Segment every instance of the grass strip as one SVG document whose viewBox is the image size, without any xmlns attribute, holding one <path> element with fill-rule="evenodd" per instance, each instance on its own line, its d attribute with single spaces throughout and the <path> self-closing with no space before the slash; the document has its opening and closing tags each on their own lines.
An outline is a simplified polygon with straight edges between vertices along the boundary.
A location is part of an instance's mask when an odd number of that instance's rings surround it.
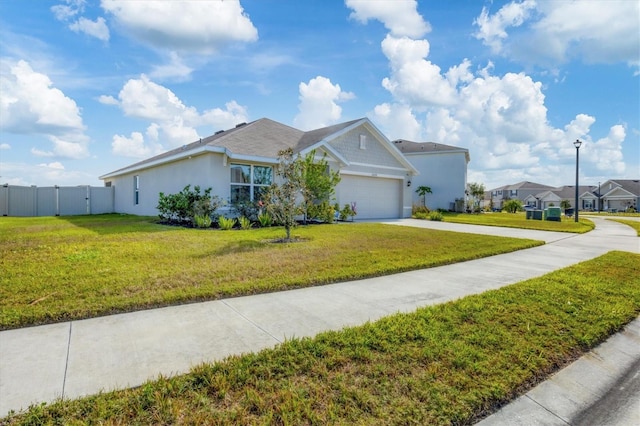
<svg viewBox="0 0 640 426">
<path fill-rule="evenodd" d="M 624 224 L 629 226 L 636 230 L 638 236 L 640 236 L 640 221 L 631 220 L 617 219 L 607 219 L 609 220 Z"/>
<path fill-rule="evenodd" d="M 415 313 L 393 315 L 374 322 L 340 331 L 322 333 L 314 338 L 294 339 L 255 354 L 231 357 L 221 362 L 199 366 L 186 375 L 152 381 L 138 388 L 102 394 L 78 400 L 58 402 L 48 406 L 32 406 L 26 414 L 10 416 L 3 421 L 8 425 L 28 424 L 213 424 L 217 425 L 284 424 L 471 424 L 546 378 L 552 372 L 583 354 L 620 329 L 640 313 L 640 255 L 623 252 L 610 252 L 604 256 L 530 280 L 444 304 L 418 309 Z"/>
<path fill-rule="evenodd" d="M 513 251 L 542 244 L 538 241 L 465 234 L 370 223 L 316 225 L 296 228 L 293 235 L 304 241 L 287 244 L 275 244 L 268 241 L 284 237 L 284 229 L 276 228 L 226 231 L 191 229 L 159 225 L 151 218 L 122 215 L 106 215 L 56 218 L 0 218 L 0 329 L 63 321 L 175 304 L 319 285 L 442 265 Z"/>
<path fill-rule="evenodd" d="M 478 214 L 456 213 L 446 212 L 442 215 L 445 222 L 493 226 L 561 232 L 578 233 L 585 233 L 595 229 L 595 224 L 591 221 L 582 217 L 577 224 L 573 218 L 568 218 L 563 216 L 559 222 L 542 220 L 527 220 L 525 213 L 490 212 Z"/>
</svg>

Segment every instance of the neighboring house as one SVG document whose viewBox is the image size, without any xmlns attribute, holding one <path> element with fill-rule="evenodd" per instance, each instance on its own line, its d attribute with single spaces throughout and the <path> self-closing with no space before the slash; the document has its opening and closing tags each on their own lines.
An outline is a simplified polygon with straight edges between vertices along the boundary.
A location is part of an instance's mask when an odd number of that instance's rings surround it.
<svg viewBox="0 0 640 426">
<path fill-rule="evenodd" d="M 317 158 L 326 153 L 330 169 L 339 171 L 341 178 L 334 195 L 340 205 L 355 202 L 358 219 L 410 217 L 415 187 L 413 182 L 420 171 L 366 118 L 359 119 L 307 132 L 264 118 L 248 123 L 242 123 L 229 130 L 217 132 L 211 136 L 101 176 L 106 186 L 115 186 L 115 212 L 156 216 L 159 193 L 171 194 L 179 192 L 187 185 L 199 185 L 202 190 L 211 187 L 212 193 L 232 203 L 243 198 L 258 201 L 261 194 L 274 180 L 273 168 L 278 162 L 278 151 L 293 147 L 294 153 L 304 155 L 315 149 Z M 442 181 L 453 179 L 450 172 L 438 177 Z M 430 186 L 438 188 L 439 182 L 429 182 Z M 466 175 L 466 167 L 455 171 Z"/>
<path fill-rule="evenodd" d="M 526 205 L 533 205 L 530 197 L 547 190 L 553 190 L 553 187 L 533 182 L 523 181 L 512 185 L 507 185 L 489 190 L 485 192 L 485 205 L 491 206 L 494 209 L 502 209 L 504 202 L 513 199 L 517 199 Z"/>
<path fill-rule="evenodd" d="M 575 200 L 575 186 L 568 186 L 556 187 L 536 194 L 530 195 L 525 199 L 524 204 L 531 207 L 542 210 L 552 206 L 560 207 L 563 200 L 567 200 L 570 204 L 570 208 L 574 208 Z M 578 190 L 580 207 L 579 210 L 593 210 L 598 197 L 592 191 L 594 187 L 588 186 L 579 186 Z"/>
<path fill-rule="evenodd" d="M 470 160 L 469 151 L 466 149 L 432 142 L 418 143 L 400 139 L 392 142 L 416 168 L 420 174 L 414 177 L 411 182 L 413 198 L 413 203 L 422 205 L 423 199 L 414 191 L 420 186 L 431 187 L 432 193 L 427 195 L 426 204 L 431 209 L 440 209 L 456 211 L 463 211 L 464 207 L 465 192 L 467 181 L 467 166 Z"/>
<path fill-rule="evenodd" d="M 600 185 L 593 188 L 596 195 L 600 196 L 602 203 L 602 210 L 609 211 L 611 210 L 624 211 L 631 207 L 637 211 L 640 204 L 640 179 L 626 180 L 615 179 L 617 180 L 609 180 Z"/>
</svg>

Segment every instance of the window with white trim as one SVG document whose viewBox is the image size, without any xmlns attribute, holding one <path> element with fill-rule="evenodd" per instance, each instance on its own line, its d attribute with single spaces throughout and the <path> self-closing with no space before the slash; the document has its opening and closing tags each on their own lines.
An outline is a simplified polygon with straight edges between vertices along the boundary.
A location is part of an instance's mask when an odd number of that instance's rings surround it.
<svg viewBox="0 0 640 426">
<path fill-rule="evenodd" d="M 359 147 L 361 150 L 365 150 L 366 148 L 366 135 L 364 134 L 360 134 L 359 137 Z"/>
<path fill-rule="evenodd" d="M 230 201 L 233 204 L 251 201 L 259 201 L 273 180 L 273 169 L 269 166 L 262 166 L 243 164 L 238 164 L 232 163 L 230 166 L 230 180 L 231 184 Z"/>
</svg>

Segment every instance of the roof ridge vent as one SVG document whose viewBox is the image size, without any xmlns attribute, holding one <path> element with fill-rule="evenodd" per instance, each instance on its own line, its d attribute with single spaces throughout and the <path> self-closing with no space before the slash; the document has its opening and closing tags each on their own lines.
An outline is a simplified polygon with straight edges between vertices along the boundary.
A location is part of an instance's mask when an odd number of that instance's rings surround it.
<svg viewBox="0 0 640 426">
<path fill-rule="evenodd" d="M 225 130 L 219 130 L 215 132 L 215 135 L 217 135 L 225 132 L 223 131 Z"/>
<path fill-rule="evenodd" d="M 237 128 L 241 127 L 247 124 L 246 122 L 243 122 L 238 124 L 234 127 Z"/>
</svg>

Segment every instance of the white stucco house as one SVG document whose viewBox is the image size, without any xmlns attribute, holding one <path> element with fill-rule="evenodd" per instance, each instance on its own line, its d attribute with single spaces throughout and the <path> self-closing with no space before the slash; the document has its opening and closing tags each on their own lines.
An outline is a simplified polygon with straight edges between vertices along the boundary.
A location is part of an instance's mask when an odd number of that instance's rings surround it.
<svg viewBox="0 0 640 426">
<path fill-rule="evenodd" d="M 159 193 L 171 194 L 179 192 L 187 185 L 199 185 L 201 189 L 212 188 L 212 194 L 232 202 L 239 197 L 246 197 L 257 202 L 261 192 L 273 181 L 273 166 L 277 164 L 279 151 L 290 148 L 303 156 L 314 149 L 318 157 L 326 154 L 330 168 L 339 172 L 341 180 L 336 189 L 336 198 L 339 205 L 356 202 L 358 219 L 390 218 L 409 217 L 415 197 L 416 178 L 424 173 L 421 167 L 430 167 L 419 162 L 415 164 L 368 119 L 363 118 L 305 132 L 266 118 L 247 123 L 242 123 L 231 129 L 223 131 L 181 147 L 100 176 L 106 186 L 115 186 L 114 208 L 115 212 L 142 215 L 156 215 Z M 446 181 L 454 181 L 464 189 L 466 178 L 466 161 L 461 161 L 454 167 L 444 167 L 438 177 L 442 184 L 434 180 L 424 183 L 434 188 L 434 198 L 439 188 L 448 188 Z M 457 190 L 446 197 L 449 203 L 459 196 Z"/>
<path fill-rule="evenodd" d="M 413 204 L 420 204 L 424 201 L 414 190 L 420 186 L 426 186 L 432 189 L 432 193 L 427 195 L 426 204 L 431 210 L 438 209 L 457 211 L 464 211 L 465 190 L 467 183 L 467 166 L 470 160 L 469 150 L 463 148 L 431 142 L 414 142 L 400 139 L 393 141 L 395 145 L 414 166 L 419 171 L 419 175 L 415 176 L 412 181 Z"/>
</svg>

